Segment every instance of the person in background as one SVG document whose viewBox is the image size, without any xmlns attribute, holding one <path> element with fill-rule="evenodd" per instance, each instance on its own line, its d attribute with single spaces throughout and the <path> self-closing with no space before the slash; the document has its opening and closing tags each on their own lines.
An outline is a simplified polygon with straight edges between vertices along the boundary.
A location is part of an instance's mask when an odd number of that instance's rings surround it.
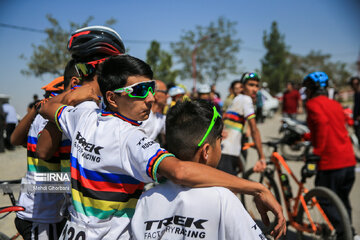
<svg viewBox="0 0 360 240">
<path fill-rule="evenodd" d="M 353 125 L 356 137 L 357 137 L 359 144 L 360 142 L 360 77 L 352 77 L 349 82 L 354 92 L 353 102 L 354 100 L 353 109 L 353 115 L 354 125 Z"/>
<path fill-rule="evenodd" d="M 156 80 L 156 88 L 154 97 L 155 101 L 152 106 L 151 111 L 147 120 L 143 121 L 139 128 L 145 129 L 145 133 L 149 138 L 154 140 L 158 138 L 160 144 L 163 145 L 165 142 L 165 125 L 166 115 L 164 115 L 164 109 L 167 103 L 168 93 L 166 84 L 160 80 Z"/>
<path fill-rule="evenodd" d="M 206 84 L 203 84 L 198 87 L 198 99 L 200 99 L 205 100 L 209 102 L 216 107 L 217 111 L 221 114 L 222 114 L 220 105 L 216 102 L 214 100 L 211 96 L 212 96 L 211 88 L 210 86 Z"/>
<path fill-rule="evenodd" d="M 260 81 L 260 77 L 257 73 L 251 72 L 247 72 L 242 75 L 241 82 L 243 89 L 243 93 L 234 98 L 226 113 L 224 113 L 224 139 L 222 143 L 222 155 L 218 167 L 221 170 L 234 175 L 238 173 L 237 169 L 238 167 L 243 170 L 239 160 L 244 132 L 244 126 L 247 121 L 249 125 L 251 134 L 258 154 L 258 160 L 253 169 L 257 172 L 263 171 L 265 169 L 266 165 L 265 157 L 262 149 L 260 133 L 256 125 L 255 114 L 253 103 L 255 100 L 257 92 L 259 88 Z"/>
<path fill-rule="evenodd" d="M 2 105 L 2 109 L 6 116 L 5 123 L 6 136 L 5 141 L 5 147 L 9 150 L 14 150 L 14 146 L 11 143 L 10 139 L 11 135 L 15 128 L 17 123 L 18 123 L 17 114 L 15 108 L 11 105 L 9 103 L 7 98 Z"/>
<path fill-rule="evenodd" d="M 286 86 L 286 90 L 283 95 L 283 105 L 282 107 L 283 117 L 288 117 L 294 119 L 296 119 L 296 117 L 298 113 L 302 113 L 302 102 L 300 94 L 298 90 L 294 88 L 294 83 L 292 82 L 288 82 Z"/>
<path fill-rule="evenodd" d="M 355 168 L 356 162 L 354 153 L 350 138 L 346 129 L 346 121 L 342 106 L 336 101 L 327 97 L 328 76 L 323 72 L 312 72 L 303 79 L 303 84 L 306 88 L 307 101 L 306 105 L 307 113 L 307 122 L 311 135 L 311 141 L 313 148 L 313 154 L 319 156 L 320 160 L 317 163 L 317 172 L 315 180 L 315 186 L 321 186 L 329 188 L 339 196 L 346 208 L 351 222 L 351 206 L 349 196 L 350 192 L 355 181 Z M 331 207 L 324 205 L 322 207 L 332 221 L 339 234 L 336 239 L 342 239 L 341 236 L 342 229 L 336 224 L 337 214 Z"/>
<path fill-rule="evenodd" d="M 224 102 L 222 109 L 222 113 L 223 111 L 225 113 L 227 109 L 231 104 L 234 98 L 241 93 L 242 89 L 241 81 L 239 80 L 235 80 L 231 82 L 229 90 L 229 94 Z"/>
<path fill-rule="evenodd" d="M 40 101 L 37 94 L 34 94 L 33 97 L 33 102 L 32 102 L 28 105 L 27 112 L 29 112 L 35 104 L 39 102 Z"/>
<path fill-rule="evenodd" d="M 263 108 L 263 95 L 260 90 L 260 88 L 258 92 L 257 91 L 256 100 L 256 122 L 259 123 L 263 123 L 264 121 L 264 117 L 262 112 Z"/>
</svg>

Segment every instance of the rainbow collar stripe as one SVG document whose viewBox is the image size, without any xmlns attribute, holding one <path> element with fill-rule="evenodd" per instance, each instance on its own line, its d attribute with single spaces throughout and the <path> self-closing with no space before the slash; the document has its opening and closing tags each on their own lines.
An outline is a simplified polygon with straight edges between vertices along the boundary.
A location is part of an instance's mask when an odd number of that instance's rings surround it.
<svg viewBox="0 0 360 240">
<path fill-rule="evenodd" d="M 117 112 L 107 112 L 103 110 L 102 109 L 101 116 L 114 116 L 119 118 L 135 126 L 139 126 L 143 123 L 142 122 L 138 122 L 134 120 L 128 118 L 124 116 Z"/>
</svg>

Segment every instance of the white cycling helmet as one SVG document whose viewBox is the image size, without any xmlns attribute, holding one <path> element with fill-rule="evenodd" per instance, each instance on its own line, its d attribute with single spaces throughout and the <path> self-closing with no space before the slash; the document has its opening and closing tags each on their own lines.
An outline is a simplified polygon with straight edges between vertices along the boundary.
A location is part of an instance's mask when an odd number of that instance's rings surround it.
<svg viewBox="0 0 360 240">
<path fill-rule="evenodd" d="M 178 86 L 173 86 L 175 87 L 170 88 L 168 93 L 169 93 L 170 96 L 173 97 L 180 94 L 185 94 L 185 90 L 182 88 Z"/>
</svg>

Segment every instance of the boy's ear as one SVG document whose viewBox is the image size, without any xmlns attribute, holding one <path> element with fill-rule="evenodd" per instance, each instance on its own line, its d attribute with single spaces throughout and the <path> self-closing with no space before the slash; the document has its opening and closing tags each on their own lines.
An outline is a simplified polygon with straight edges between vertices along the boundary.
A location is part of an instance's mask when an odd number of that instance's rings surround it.
<svg viewBox="0 0 360 240">
<path fill-rule="evenodd" d="M 117 104 L 115 100 L 116 95 L 115 93 L 111 91 L 107 91 L 106 94 L 106 99 L 111 107 L 118 109 L 117 108 Z"/>
<path fill-rule="evenodd" d="M 78 77 L 73 76 L 70 81 L 71 88 L 72 88 L 77 85 L 80 85 L 81 81 Z"/>
<path fill-rule="evenodd" d="M 208 158 L 209 160 L 209 156 L 210 144 L 208 143 L 206 143 L 201 147 L 200 152 L 201 150 L 200 156 L 199 163 L 206 164 L 207 164 Z"/>
</svg>

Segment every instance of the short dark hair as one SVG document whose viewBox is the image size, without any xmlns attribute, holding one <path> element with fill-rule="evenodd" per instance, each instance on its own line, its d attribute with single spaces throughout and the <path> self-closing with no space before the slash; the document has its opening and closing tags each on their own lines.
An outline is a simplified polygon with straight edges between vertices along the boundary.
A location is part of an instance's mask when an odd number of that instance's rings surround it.
<svg viewBox="0 0 360 240">
<path fill-rule="evenodd" d="M 153 78 L 153 73 L 149 65 L 143 61 L 137 58 L 133 57 L 129 55 L 117 55 L 109 58 L 102 64 L 100 66 L 97 73 L 98 77 L 98 82 L 105 104 L 108 105 L 106 98 L 106 91 L 112 91 L 116 89 L 121 88 L 125 86 L 129 77 L 132 76 L 142 76 L 151 79 Z"/>
<path fill-rule="evenodd" d="M 236 84 L 239 84 L 237 83 L 241 84 L 241 81 L 239 80 L 235 80 L 231 82 L 230 88 L 233 90 L 234 90 Z"/>
<path fill-rule="evenodd" d="M 78 72 L 75 66 L 75 60 L 71 59 L 66 65 L 64 72 L 64 89 L 66 89 L 69 85 L 72 77 L 80 77 Z"/>
<path fill-rule="evenodd" d="M 166 136 L 167 150 L 180 159 L 185 160 L 189 160 L 193 158 L 198 149 L 198 144 L 204 136 L 210 124 L 214 114 L 213 105 L 207 101 L 203 100 L 195 100 L 193 101 L 189 101 L 179 102 L 170 109 L 166 118 Z M 223 126 L 222 118 L 218 117 L 215 122 L 214 126 L 205 140 L 205 143 L 209 143 L 212 147 L 215 145 L 217 139 L 221 137 Z"/>
<path fill-rule="evenodd" d="M 354 76 L 349 79 L 349 83 L 351 86 L 354 80 L 358 80 L 360 83 L 360 77 L 358 76 Z"/>
</svg>

